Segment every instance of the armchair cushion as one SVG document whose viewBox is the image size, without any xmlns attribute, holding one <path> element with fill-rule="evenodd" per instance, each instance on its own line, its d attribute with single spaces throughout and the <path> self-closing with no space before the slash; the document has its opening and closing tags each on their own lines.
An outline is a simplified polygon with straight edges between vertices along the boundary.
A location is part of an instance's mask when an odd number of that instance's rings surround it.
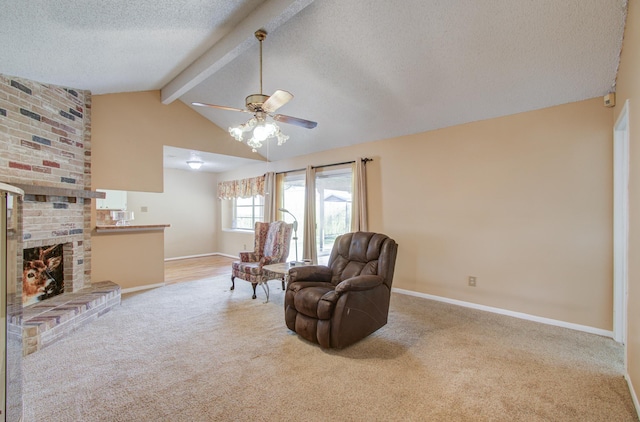
<svg viewBox="0 0 640 422">
<path fill-rule="evenodd" d="M 239 275 L 248 276 L 254 276 L 257 280 L 261 276 L 262 272 L 262 265 L 258 262 L 238 262 L 238 265 L 233 268 Z M 252 281 L 251 279 L 246 281 Z"/>
<path fill-rule="evenodd" d="M 294 302 L 297 311 L 305 315 L 319 319 L 329 319 L 327 318 L 320 318 L 318 314 L 319 303 L 325 294 L 334 290 L 332 285 L 326 285 L 324 286 L 319 286 L 307 287 L 303 289 L 295 296 Z"/>
</svg>

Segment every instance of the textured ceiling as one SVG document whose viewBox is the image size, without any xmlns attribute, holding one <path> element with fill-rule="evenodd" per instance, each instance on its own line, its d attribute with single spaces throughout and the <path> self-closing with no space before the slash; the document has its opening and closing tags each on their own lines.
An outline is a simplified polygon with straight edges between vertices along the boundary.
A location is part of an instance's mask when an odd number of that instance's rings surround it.
<svg viewBox="0 0 640 422">
<path fill-rule="evenodd" d="M 263 2 L 256 0 L 229 1 L 225 0 L 189 0 L 185 1 L 167 0 L 0 0 L 0 33 L 4 42 L 0 43 L 0 72 L 7 74 L 80 89 L 89 89 L 95 94 L 153 90 L 161 88 L 214 44 L 258 5 Z"/>
<path fill-rule="evenodd" d="M 313 131 L 281 123 L 290 140 L 283 146 L 270 148 L 269 159 L 275 160 L 348 145 L 409 134 L 601 96 L 614 90 L 624 27 L 627 0 L 405 0 L 393 3 L 385 0 L 235 0 L 144 0 L 132 1 L 71 0 L 0 0 L 0 36 L 0 73 L 89 90 L 95 94 L 160 89 L 164 101 L 204 102 L 243 108 L 245 96 L 259 92 L 258 43 L 252 35 L 261 26 L 270 33 L 264 43 L 264 94 L 280 89 L 290 91 L 296 97 L 277 112 L 319 122 Z M 196 111 L 223 128 L 247 121 L 248 114 L 194 107 Z"/>
</svg>

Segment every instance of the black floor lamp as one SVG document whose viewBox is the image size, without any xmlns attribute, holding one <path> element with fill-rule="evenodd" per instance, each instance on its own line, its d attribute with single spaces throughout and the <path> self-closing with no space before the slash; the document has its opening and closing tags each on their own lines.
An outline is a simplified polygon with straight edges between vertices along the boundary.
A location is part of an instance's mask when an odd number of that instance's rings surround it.
<svg viewBox="0 0 640 422">
<path fill-rule="evenodd" d="M 295 241 L 295 257 L 296 263 L 298 260 L 298 245 L 297 243 L 298 239 L 297 234 L 298 222 L 295 216 L 285 208 L 279 208 L 279 211 L 286 213 L 292 216 L 294 220 L 293 224 L 294 236 L 292 239 Z"/>
</svg>

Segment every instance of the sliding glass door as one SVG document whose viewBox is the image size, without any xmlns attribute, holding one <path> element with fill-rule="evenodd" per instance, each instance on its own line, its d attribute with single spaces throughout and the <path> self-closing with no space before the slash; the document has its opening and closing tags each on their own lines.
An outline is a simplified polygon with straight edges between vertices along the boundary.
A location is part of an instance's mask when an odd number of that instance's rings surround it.
<svg viewBox="0 0 640 422">
<path fill-rule="evenodd" d="M 351 230 L 352 181 L 353 177 L 352 164 L 345 165 L 317 168 L 315 178 L 316 190 L 315 194 L 316 214 L 316 229 L 315 233 L 318 263 L 327 264 L 336 237 Z M 304 232 L 305 184 L 305 175 L 304 171 L 283 174 L 280 185 L 282 191 L 281 200 L 282 207 L 292 214 L 281 213 L 281 218 L 292 224 L 294 216 L 298 223 L 297 237 L 294 231 L 288 261 L 302 260 Z"/>
<path fill-rule="evenodd" d="M 287 261 L 289 262 L 303 259 L 304 218 L 305 196 L 305 174 L 302 170 L 301 172 L 293 172 L 280 175 L 282 178 L 277 184 L 281 191 L 281 200 L 282 208 L 286 209 L 290 214 L 285 213 L 281 213 L 279 218 L 289 223 L 297 222 L 297 231 L 294 231 L 292 238 L 289 255 Z"/>
<path fill-rule="evenodd" d="M 318 262 L 326 265 L 336 237 L 351 230 L 352 180 L 353 171 L 351 165 L 316 168 L 316 234 Z"/>
</svg>

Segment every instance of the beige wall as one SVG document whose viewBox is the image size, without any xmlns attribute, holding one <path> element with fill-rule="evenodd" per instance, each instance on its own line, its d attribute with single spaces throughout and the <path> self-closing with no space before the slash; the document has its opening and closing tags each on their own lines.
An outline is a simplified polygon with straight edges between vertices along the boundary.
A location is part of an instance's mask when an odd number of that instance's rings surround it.
<svg viewBox="0 0 640 422">
<path fill-rule="evenodd" d="M 225 230 L 224 229 L 218 233 L 219 244 L 219 251 L 224 254 L 235 257 L 238 256 L 240 251 L 254 251 L 254 238 L 253 233 L 237 231 Z"/>
<path fill-rule="evenodd" d="M 370 229 L 386 233 L 398 241 L 399 249 L 394 286 L 401 288 L 612 331 L 612 110 L 603 107 L 601 97 L 591 100 L 382 141 L 369 143 L 269 164 L 269 170 L 280 171 L 353 159 L 360 155 L 375 159 L 367 165 Z M 265 163 L 219 175 L 220 181 L 257 175 L 268 169 Z M 467 287 L 467 276 L 477 276 L 477 288 Z M 226 248 L 230 233 L 220 245 L 225 253 L 237 253 Z"/>
<path fill-rule="evenodd" d="M 191 256 L 217 252 L 217 234 L 219 223 L 217 200 L 216 196 L 217 188 L 217 176 L 213 173 L 172 169 L 164 169 L 164 193 L 128 192 L 128 209 L 134 212 L 135 219 L 134 224 L 171 224 L 165 231 L 164 244 L 164 258 L 171 258 Z M 147 212 L 142 212 L 143 207 L 147 208 Z"/>
<path fill-rule="evenodd" d="M 92 154 L 93 184 L 94 188 L 149 192 L 163 192 L 163 168 L 162 147 L 165 145 L 255 159 L 256 155 L 246 146 L 235 141 L 227 133 L 178 100 L 166 106 L 160 103 L 160 91 L 143 92 L 92 96 Z"/>
<path fill-rule="evenodd" d="M 118 284 L 122 289 L 141 288 L 148 286 L 164 283 L 163 234 L 160 230 L 152 232 L 141 232 L 110 234 L 94 234 L 92 238 L 92 281 L 110 280 Z"/>
<path fill-rule="evenodd" d="M 256 157 L 247 146 L 234 141 L 228 134 L 179 101 L 164 106 L 160 101 L 159 91 L 92 96 L 92 189 L 110 189 L 145 192 L 163 192 L 163 146 L 166 145 L 255 159 Z M 152 285 L 164 282 L 164 242 L 163 233 L 143 232 L 134 234 L 94 235 L 92 263 L 94 267 L 93 280 L 111 280 L 126 288 Z M 95 226 L 95 209 L 91 224 Z"/>
<path fill-rule="evenodd" d="M 630 0 L 624 38 L 623 47 L 617 82 L 617 104 L 614 111 L 614 122 L 619 116 L 625 101 L 629 99 L 630 170 L 629 197 L 630 228 L 629 237 L 629 257 L 628 280 L 629 284 L 628 299 L 628 317 L 627 350 L 628 372 L 632 384 L 636 393 L 640 387 L 640 262 L 638 258 L 640 254 L 640 109 L 640 55 L 637 51 L 640 47 L 640 5 L 637 0 Z"/>
</svg>

